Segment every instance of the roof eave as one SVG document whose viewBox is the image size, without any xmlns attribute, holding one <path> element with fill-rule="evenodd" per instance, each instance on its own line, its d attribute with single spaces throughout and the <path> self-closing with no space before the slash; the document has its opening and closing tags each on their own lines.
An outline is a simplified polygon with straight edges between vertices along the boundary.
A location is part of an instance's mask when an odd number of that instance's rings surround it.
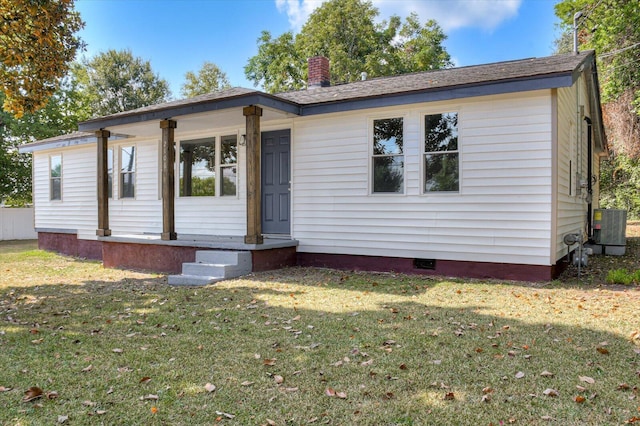
<svg viewBox="0 0 640 426">
<path fill-rule="evenodd" d="M 385 107 L 427 102 L 450 100 L 473 97 L 521 92 L 566 87 L 570 87 L 574 82 L 574 75 L 572 71 L 532 77 L 470 84 L 452 87 L 430 88 L 409 92 L 403 92 L 384 95 L 376 95 L 367 97 L 306 105 L 301 107 L 302 116 L 330 113 L 351 111 L 369 108 Z"/>
<path fill-rule="evenodd" d="M 252 105 L 257 105 L 278 110 L 287 113 L 298 115 L 300 114 L 300 109 L 298 105 L 292 102 L 278 98 L 268 94 L 258 92 L 221 99 L 218 99 L 192 103 L 183 104 L 175 106 L 169 106 L 148 111 L 143 111 L 119 114 L 112 116 L 107 116 L 89 120 L 79 123 L 79 131 L 95 131 L 115 126 L 167 119 L 186 115 L 247 106 Z"/>
</svg>

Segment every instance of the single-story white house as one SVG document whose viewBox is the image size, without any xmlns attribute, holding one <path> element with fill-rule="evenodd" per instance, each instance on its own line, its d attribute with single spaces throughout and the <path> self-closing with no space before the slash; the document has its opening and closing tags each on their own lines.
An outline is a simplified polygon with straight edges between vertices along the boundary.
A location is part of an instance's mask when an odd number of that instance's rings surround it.
<svg viewBox="0 0 640 426">
<path fill-rule="evenodd" d="M 25 145 L 20 150 L 33 153 L 35 224 L 41 248 L 102 260 L 105 265 L 175 272 L 199 250 L 251 251 L 253 271 L 294 264 L 355 269 L 525 280 L 550 280 L 560 272 L 568 249 L 562 238 L 569 233 L 591 234 L 592 210 L 598 207 L 599 158 L 607 154 L 594 51 L 384 77 L 330 87 L 328 59 L 319 56 L 309 60 L 309 89 L 273 95 L 240 87 L 92 119 L 80 124 L 78 132 Z"/>
</svg>

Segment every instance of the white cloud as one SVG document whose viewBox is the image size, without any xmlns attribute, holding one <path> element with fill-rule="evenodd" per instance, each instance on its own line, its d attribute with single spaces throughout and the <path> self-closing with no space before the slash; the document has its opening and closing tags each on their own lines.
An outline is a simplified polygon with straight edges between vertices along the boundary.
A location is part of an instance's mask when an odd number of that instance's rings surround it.
<svg viewBox="0 0 640 426">
<path fill-rule="evenodd" d="M 523 0 L 372 0 L 373 5 L 380 10 L 380 18 L 384 19 L 394 14 L 404 17 L 408 16 L 410 12 L 417 12 L 421 23 L 434 18 L 446 32 L 460 28 L 479 28 L 490 31 L 494 29 L 503 22 L 516 16 Z M 322 4 L 325 0 L 275 0 L 278 11 L 287 13 L 289 21 L 294 31 L 299 31 L 306 21 L 313 10 Z"/>
<path fill-rule="evenodd" d="M 287 12 L 289 23 L 294 31 L 299 31 L 306 22 L 310 14 L 326 0 L 275 0 L 276 6 L 279 12 Z"/>
<path fill-rule="evenodd" d="M 434 18 L 446 32 L 459 28 L 472 27 L 488 30 L 493 30 L 503 22 L 516 16 L 522 0 L 400 0 L 372 0 L 373 4 L 380 10 L 381 16 L 386 17 L 395 14 L 405 17 L 412 12 L 417 12 L 421 22 Z"/>
</svg>

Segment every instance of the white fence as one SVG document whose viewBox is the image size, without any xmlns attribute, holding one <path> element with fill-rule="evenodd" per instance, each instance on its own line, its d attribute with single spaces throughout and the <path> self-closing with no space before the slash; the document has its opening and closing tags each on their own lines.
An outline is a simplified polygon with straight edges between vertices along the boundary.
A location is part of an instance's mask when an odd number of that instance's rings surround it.
<svg viewBox="0 0 640 426">
<path fill-rule="evenodd" d="M 16 240 L 37 239 L 37 234 L 34 229 L 34 209 L 32 208 L 0 208 L 0 241 L 5 240 Z"/>
</svg>

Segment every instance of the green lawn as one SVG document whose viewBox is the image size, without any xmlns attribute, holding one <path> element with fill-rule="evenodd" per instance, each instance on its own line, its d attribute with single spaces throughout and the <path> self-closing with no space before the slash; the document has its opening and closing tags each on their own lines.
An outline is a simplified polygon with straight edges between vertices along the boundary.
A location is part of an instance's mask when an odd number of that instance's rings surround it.
<svg viewBox="0 0 640 426">
<path fill-rule="evenodd" d="M 640 422 L 640 343 L 631 336 L 640 330 L 640 287 L 560 282 L 538 284 L 435 279 L 403 275 L 354 273 L 296 267 L 197 288 L 171 288 L 164 276 L 103 268 L 98 264 L 35 250 L 33 243 L 0 243 L 0 425 L 82 424 L 173 425 L 295 425 L 306 424 L 357 425 L 622 424 Z M 43 391 L 40 397 L 24 403 L 25 393 L 31 386 Z"/>
</svg>

